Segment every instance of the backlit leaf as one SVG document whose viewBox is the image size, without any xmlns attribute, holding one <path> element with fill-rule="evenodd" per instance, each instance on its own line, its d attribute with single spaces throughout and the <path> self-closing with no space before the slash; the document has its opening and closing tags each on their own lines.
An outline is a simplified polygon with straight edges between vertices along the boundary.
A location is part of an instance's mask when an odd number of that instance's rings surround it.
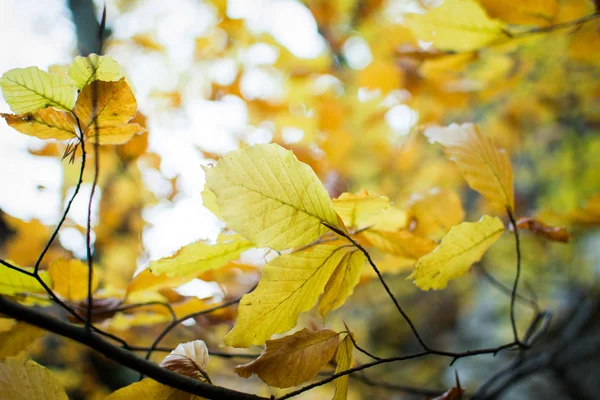
<svg viewBox="0 0 600 400">
<path fill-rule="evenodd" d="M 490 16 L 494 18 L 498 18 L 510 24 L 535 25 L 549 25 L 553 19 L 559 7 L 558 0 L 531 0 L 520 2 L 515 2 L 508 0 L 480 0 L 482 5 Z"/>
<path fill-rule="evenodd" d="M 88 267 L 82 261 L 74 259 L 70 260 L 61 258 L 51 262 L 48 270 L 54 284 L 53 291 L 68 300 L 77 301 L 87 298 L 88 278 Z M 98 278 L 96 273 L 92 278 L 92 290 L 96 289 L 98 285 Z"/>
<path fill-rule="evenodd" d="M 202 205 L 213 213 L 217 218 L 222 219 L 220 215 L 220 209 L 218 205 L 216 197 L 214 193 L 206 188 L 201 192 L 202 200 Z"/>
<path fill-rule="evenodd" d="M 47 332 L 44 330 L 22 322 L 18 322 L 8 331 L 0 333 L 0 359 L 1 359 L 11 356 L 16 356 L 33 344 Z"/>
<path fill-rule="evenodd" d="M 406 230 L 393 232 L 370 229 L 360 233 L 360 237 L 364 238 L 371 246 L 375 247 L 384 252 L 397 256 L 407 258 L 416 259 L 431 252 L 437 247 L 437 243 L 431 240 L 416 235 Z"/>
<path fill-rule="evenodd" d="M 465 214 L 459 196 L 453 191 L 435 188 L 424 194 L 414 196 L 409 200 L 408 207 L 409 218 L 411 222 L 410 231 L 419 236 L 429 237 L 437 239 L 448 231 L 453 226 L 458 224 L 463 221 Z"/>
<path fill-rule="evenodd" d="M 326 190 L 309 166 L 299 161 L 292 152 L 276 144 L 261 144 L 231 152 L 219 161 L 215 167 L 206 171 L 207 186 L 216 196 L 222 217 L 229 227 L 261 247 L 269 247 L 279 250 L 307 244 L 329 230 L 323 223 L 338 226 L 338 220 Z"/>
<path fill-rule="evenodd" d="M 347 251 L 344 247 L 325 245 L 320 245 L 293 253 L 279 256 L 263 267 L 263 275 L 256 289 L 251 294 L 244 295 L 239 304 L 237 321 L 235 327 L 224 339 L 226 345 L 237 347 L 245 347 L 264 344 L 273 334 L 282 333 L 295 327 L 299 313 L 311 309 L 324 289 L 335 269 L 343 258 Z"/>
<path fill-rule="evenodd" d="M 72 110 L 75 100 L 75 88 L 65 79 L 41 70 L 36 67 L 23 68 L 13 69 L 5 73 L 0 79 L 0 86 L 3 92 L 4 98 L 9 105 L 12 111 L 17 114 L 23 114 L 36 111 L 49 106 L 68 111 Z"/>
<path fill-rule="evenodd" d="M 356 250 L 351 252 L 346 253 L 334 271 L 326 285 L 324 293 L 320 300 L 318 309 L 321 316 L 325 318 L 329 311 L 336 309 L 343 305 L 346 300 L 353 292 L 354 288 L 359 282 L 360 276 L 367 259 L 361 251 Z"/>
<path fill-rule="evenodd" d="M 138 292 L 149 291 L 157 291 L 161 289 L 177 287 L 187 282 L 190 278 L 185 276 L 181 277 L 177 276 L 170 277 L 165 274 L 155 274 L 150 271 L 150 269 L 146 268 L 134 277 L 134 278 L 129 284 L 127 288 L 127 295 Z"/>
<path fill-rule="evenodd" d="M 500 237 L 504 230 L 504 226 L 498 217 L 483 216 L 477 223 L 464 222 L 450 229 L 449 233 L 444 237 L 439 247 L 432 252 L 424 256 L 418 260 L 413 273 L 407 279 L 413 279 L 416 285 L 423 290 L 442 289 L 446 287 L 449 280 L 463 276 L 474 262 L 479 261 L 488 248 Z"/>
<path fill-rule="evenodd" d="M 425 135 L 432 143 L 436 142 L 442 144 L 447 158 L 455 162 L 470 187 L 480 193 L 497 209 L 514 211 L 513 173 L 508 154 L 502 149 L 497 149 L 490 138 L 482 134 L 475 124 L 453 124 L 447 127 L 431 127 L 425 130 Z"/>
<path fill-rule="evenodd" d="M 15 115 L 11 114 L 0 114 L 6 121 L 8 125 L 22 133 L 42 139 L 47 139 L 52 138 L 60 140 L 69 139 L 76 137 L 75 122 L 71 116 L 65 112 L 59 111 L 51 107 L 47 107 L 30 114 Z"/>
<path fill-rule="evenodd" d="M 26 293 L 39 293 L 44 292 L 43 288 L 40 284 L 34 277 L 26 275 L 12 269 L 7 268 L 3 265 L 0 265 L 0 294 L 11 295 Z"/>
<path fill-rule="evenodd" d="M 335 373 L 345 371 L 352 367 L 354 361 L 353 356 L 353 352 L 354 346 L 350 337 L 351 333 L 349 333 L 342 341 L 337 350 L 335 357 L 336 366 Z M 333 400 L 346 400 L 347 396 L 348 388 L 349 374 L 336 379 L 334 382 L 335 388 L 335 392 Z"/>
<path fill-rule="evenodd" d="M 238 235 L 237 235 L 226 241 L 214 244 L 208 243 L 205 241 L 198 241 L 185 246 L 176 252 L 174 255 L 151 262 L 149 268 L 153 274 L 164 274 L 170 277 L 183 276 L 201 272 L 220 267 L 229 261 L 237 259 L 243 251 L 253 248 L 253 244 Z"/>
<path fill-rule="evenodd" d="M 503 24 L 499 21 L 490 18 L 478 2 L 474 0 L 445 0 L 441 6 L 427 11 L 423 14 L 416 14 L 407 16 L 407 24 L 419 40 L 430 42 L 438 49 L 456 51 L 460 52 L 473 50 L 493 43 L 508 37 L 503 31 Z"/>
<path fill-rule="evenodd" d="M 69 67 L 68 74 L 72 81 L 78 89 L 81 89 L 90 83 L 95 80 L 106 81 L 119 81 L 123 76 L 123 72 L 120 66 L 110 55 L 100 56 L 96 54 L 91 54 L 87 57 L 77 56 Z"/>
<path fill-rule="evenodd" d="M 384 196 L 378 196 L 370 195 L 364 188 L 358 193 L 354 194 L 348 193 L 344 193 L 337 198 L 332 200 L 334 209 L 348 227 L 361 227 L 368 222 L 370 218 L 386 209 L 391 205 L 388 197 Z"/>
<path fill-rule="evenodd" d="M 0 391 L 3 400 L 43 399 L 46 400 L 69 400 L 62 386 L 56 377 L 47 369 L 31 360 L 24 360 L 17 358 L 10 357 L 0 361 Z"/>
<path fill-rule="evenodd" d="M 247 378 L 254 374 L 258 375 L 264 382 L 271 386 L 284 388 L 296 386 L 313 378 L 328 362 L 334 355 L 339 344 L 339 333 L 326 329 L 311 331 L 306 328 L 293 334 L 279 339 L 267 341 L 266 346 L 260 357 L 246 364 L 235 367 L 235 371 L 239 376 Z"/>
</svg>

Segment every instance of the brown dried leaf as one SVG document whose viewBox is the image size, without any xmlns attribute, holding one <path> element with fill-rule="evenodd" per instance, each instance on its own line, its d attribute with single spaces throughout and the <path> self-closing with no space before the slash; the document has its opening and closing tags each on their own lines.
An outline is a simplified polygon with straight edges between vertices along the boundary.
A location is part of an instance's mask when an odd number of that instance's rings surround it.
<svg viewBox="0 0 600 400">
<path fill-rule="evenodd" d="M 517 227 L 527 229 L 536 234 L 544 237 L 549 240 L 561 242 L 566 243 L 570 240 L 571 236 L 565 227 L 555 227 L 547 225 L 541 221 L 534 218 L 526 217 L 517 219 Z"/>
</svg>

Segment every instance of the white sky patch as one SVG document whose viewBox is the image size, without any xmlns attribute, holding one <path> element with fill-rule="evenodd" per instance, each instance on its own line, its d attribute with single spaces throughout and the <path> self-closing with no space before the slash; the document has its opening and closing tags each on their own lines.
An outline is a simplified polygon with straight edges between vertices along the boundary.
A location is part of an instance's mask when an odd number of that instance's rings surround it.
<svg viewBox="0 0 600 400">
<path fill-rule="evenodd" d="M 184 296 L 196 297 L 200 299 L 204 299 L 215 296 L 222 297 L 222 292 L 219 286 L 216 282 L 206 282 L 202 280 L 196 278 L 182 285 L 175 289 L 176 292 L 181 295 Z"/>
<path fill-rule="evenodd" d="M 66 249 L 72 251 L 75 257 L 82 259 L 86 259 L 87 255 L 86 237 L 85 233 L 80 232 L 79 230 L 73 227 L 67 227 L 60 230 L 58 237 L 59 241 L 62 246 Z M 95 235 L 93 231 L 91 234 L 92 245 L 95 240 Z"/>
<path fill-rule="evenodd" d="M 418 121 L 418 113 L 406 105 L 396 105 L 389 110 L 385 115 L 385 119 L 387 123 L 397 136 L 402 136 L 407 135 L 413 127 Z"/>
<path fill-rule="evenodd" d="M 354 69 L 359 70 L 363 69 L 369 65 L 372 62 L 373 58 L 369 45 L 363 38 L 354 35 L 344 42 L 342 48 L 342 52 L 349 66 Z"/>
<path fill-rule="evenodd" d="M 254 67 L 246 69 L 241 79 L 240 86 L 241 92 L 244 97 L 249 100 L 259 99 L 268 100 L 275 100 L 280 99 L 284 96 L 284 92 L 283 88 L 285 79 L 284 75 L 278 69 L 263 67 Z"/>
<path fill-rule="evenodd" d="M 296 143 L 301 141 L 304 136 L 304 132 L 302 129 L 294 127 L 284 127 L 282 130 L 282 138 L 285 144 L 291 144 Z"/>
<path fill-rule="evenodd" d="M 70 220 L 83 227 L 87 227 L 88 211 L 92 186 L 91 182 L 82 184 L 78 193 L 70 209 L 68 217 Z M 92 204 L 91 222 L 93 227 L 98 223 L 99 215 L 99 206 L 102 194 L 100 187 L 96 187 Z M 75 187 L 73 187 L 68 189 L 64 202 L 63 207 L 64 209 L 74 193 Z"/>
</svg>

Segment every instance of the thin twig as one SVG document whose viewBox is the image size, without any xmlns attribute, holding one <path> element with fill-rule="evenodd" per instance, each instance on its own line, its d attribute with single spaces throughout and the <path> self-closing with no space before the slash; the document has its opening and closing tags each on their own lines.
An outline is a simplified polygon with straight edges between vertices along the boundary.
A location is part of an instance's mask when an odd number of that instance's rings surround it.
<svg viewBox="0 0 600 400">
<path fill-rule="evenodd" d="M 521 271 L 521 255 L 520 242 L 517 224 L 512 211 L 508 208 L 506 210 L 512 226 L 515 239 L 515 245 L 517 261 L 516 266 L 516 270 L 514 282 L 511 294 L 510 309 L 510 319 L 514 337 L 514 341 L 520 346 L 523 346 L 519 339 L 518 329 L 517 327 L 515 313 L 515 303 L 518 287 Z"/>
</svg>

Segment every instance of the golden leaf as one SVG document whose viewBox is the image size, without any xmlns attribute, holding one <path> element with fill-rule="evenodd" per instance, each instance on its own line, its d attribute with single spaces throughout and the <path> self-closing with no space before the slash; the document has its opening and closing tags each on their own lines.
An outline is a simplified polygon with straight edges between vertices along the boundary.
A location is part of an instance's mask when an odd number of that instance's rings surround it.
<svg viewBox="0 0 600 400">
<path fill-rule="evenodd" d="M 370 229 L 359 234 L 359 237 L 366 239 L 369 245 L 374 247 L 386 253 L 401 257 L 415 259 L 431 252 L 437 247 L 437 243 L 431 240 L 416 235 L 406 230 L 393 232 Z"/>
<path fill-rule="evenodd" d="M 216 196 L 222 217 L 229 227 L 260 247 L 270 247 L 276 250 L 280 250 L 307 244 L 329 230 L 324 224 L 338 226 L 338 220 L 326 190 L 309 166 L 297 160 L 293 153 L 276 144 L 263 144 L 234 151 L 218 161 L 217 165 L 206 173 L 206 185 Z"/>
<path fill-rule="evenodd" d="M 480 0 L 481 4 L 485 9 L 490 17 L 500 19 L 510 24 L 535 25 L 549 25 L 552 21 L 557 12 L 559 5 L 557 0 L 531 0 L 520 2 L 515 2 L 508 0 Z"/>
<path fill-rule="evenodd" d="M 23 360 L 18 358 L 10 357 L 0 361 L 0 391 L 3 400 L 43 399 L 46 400 L 69 400 L 62 386 L 54 374 L 44 367 L 31 360 Z"/>
<path fill-rule="evenodd" d="M 343 259 L 339 263 L 325 287 L 324 293 L 319 302 L 318 310 L 323 320 L 329 312 L 343 305 L 346 300 L 353 292 L 354 288 L 359 282 L 360 276 L 366 261 L 366 258 L 362 252 L 358 250 L 354 250 L 345 254 Z"/>
<path fill-rule="evenodd" d="M 508 154 L 502 149 L 497 149 L 490 138 L 481 134 L 476 125 L 470 124 L 453 124 L 447 127 L 430 127 L 425 130 L 425 135 L 432 143 L 437 142 L 442 144 L 447 158 L 455 162 L 470 187 L 484 196 L 496 209 L 514 211 L 513 173 Z"/>
<path fill-rule="evenodd" d="M 3 92 L 4 98 L 9 105 L 12 111 L 17 114 L 23 114 L 36 111 L 43 108 L 50 106 L 64 110 L 69 111 L 73 109 L 75 98 L 75 88 L 65 79 L 41 70 L 36 67 L 29 67 L 23 69 L 19 68 L 8 71 L 0 78 L 0 86 Z"/>
<path fill-rule="evenodd" d="M 60 140 L 69 139 L 76 137 L 75 122 L 71 116 L 65 112 L 59 111 L 51 107 L 47 107 L 30 114 L 15 115 L 11 114 L 0 114 L 6 121 L 8 125 L 22 133 L 42 139 L 47 139 L 51 138 Z"/>
<path fill-rule="evenodd" d="M 464 222 L 450 229 L 449 233 L 444 237 L 439 247 L 432 252 L 418 259 L 414 272 L 406 279 L 414 279 L 415 284 L 423 290 L 442 289 L 446 287 L 449 280 L 463 276 L 474 262 L 479 261 L 488 248 L 500 237 L 504 230 L 504 226 L 499 218 L 485 215 L 477 222 L 472 223 Z"/>
<path fill-rule="evenodd" d="M 388 197 L 384 196 L 378 196 L 370 195 L 364 188 L 358 193 L 354 194 L 348 193 L 343 193 L 337 198 L 332 200 L 334 209 L 348 227 L 361 227 L 369 222 L 370 218 L 380 213 L 391 205 Z"/>
<path fill-rule="evenodd" d="M 48 271 L 52 279 L 54 287 L 53 288 L 54 292 L 68 300 L 77 301 L 87 298 L 88 290 L 88 267 L 82 261 L 74 259 L 68 260 L 62 258 L 50 262 Z M 95 273 L 92 278 L 92 289 L 94 292 L 98 285 L 98 277 Z"/>
<path fill-rule="evenodd" d="M 436 239 L 443 235 L 453 226 L 458 224 L 463 221 L 465 214 L 459 197 L 454 191 L 435 188 L 422 195 L 415 195 L 408 201 L 408 212 L 411 223 L 410 229 L 414 234 L 424 237 L 430 237 Z"/>
<path fill-rule="evenodd" d="M 353 352 L 354 346 L 351 339 L 351 333 L 349 333 L 342 341 L 337 350 L 335 357 L 336 367 L 335 372 L 336 374 L 347 370 L 352 367 L 354 361 L 353 356 Z M 334 382 L 335 388 L 335 392 L 333 400 L 346 400 L 347 396 L 348 388 L 349 374 L 336 379 Z"/>
<path fill-rule="evenodd" d="M 10 330 L 0 333 L 0 359 L 1 359 L 11 356 L 16 356 L 33 344 L 47 332 L 42 329 L 22 322 L 17 322 Z"/>
<path fill-rule="evenodd" d="M 347 251 L 345 247 L 326 245 L 319 245 L 307 249 L 280 256 L 274 259 L 263 268 L 263 275 L 256 289 L 251 293 L 244 296 L 239 303 L 237 323 L 224 339 L 226 345 L 237 347 L 246 347 L 264 344 L 273 334 L 282 333 L 293 328 L 296 324 L 299 312 L 307 311 L 313 307 L 329 280 L 335 269 L 343 258 Z"/>
<path fill-rule="evenodd" d="M 407 24 L 417 38 L 423 41 L 432 42 L 437 49 L 462 52 L 473 50 L 483 47 L 507 38 L 503 30 L 504 25 L 499 21 L 490 18 L 478 2 L 474 0 L 445 0 L 442 5 L 423 14 L 416 14 L 407 16 Z"/>
<path fill-rule="evenodd" d="M 187 400 L 200 400 L 200 398 L 198 397 L 162 384 L 149 378 L 146 378 L 141 381 L 131 384 L 112 393 L 111 395 L 107 396 L 105 400 Z"/>
<path fill-rule="evenodd" d="M 247 378 L 254 374 L 258 375 L 264 382 L 271 386 L 284 388 L 296 386 L 313 378 L 328 362 L 334 355 L 339 344 L 339 333 L 326 329 L 311 331 L 306 328 L 293 334 L 279 339 L 267 341 L 265 349 L 257 359 L 243 365 L 236 366 L 235 371 L 240 377 Z"/>
</svg>

